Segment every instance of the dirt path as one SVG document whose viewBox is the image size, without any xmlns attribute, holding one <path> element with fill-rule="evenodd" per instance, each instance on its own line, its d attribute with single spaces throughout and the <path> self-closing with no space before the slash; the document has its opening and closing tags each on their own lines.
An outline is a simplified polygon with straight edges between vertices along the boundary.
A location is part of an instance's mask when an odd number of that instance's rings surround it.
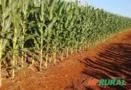
<svg viewBox="0 0 131 90">
<path fill-rule="evenodd" d="M 83 51 L 73 55 L 63 62 L 55 66 L 51 67 L 46 71 L 42 72 L 37 72 L 30 69 L 23 71 L 22 71 L 16 76 L 15 80 L 12 80 L 4 81 L 4 83 L 1 90 L 131 90 L 131 86 L 128 84 L 131 84 L 131 36 L 131 30 L 124 32 L 116 35 L 109 39 L 104 43 L 99 45 L 94 48 L 92 48 L 87 51 Z M 128 85 L 125 87 L 105 88 L 99 88 L 97 84 L 99 79 L 106 78 L 111 78 L 113 77 L 119 77 L 124 78 L 127 82 Z"/>
</svg>

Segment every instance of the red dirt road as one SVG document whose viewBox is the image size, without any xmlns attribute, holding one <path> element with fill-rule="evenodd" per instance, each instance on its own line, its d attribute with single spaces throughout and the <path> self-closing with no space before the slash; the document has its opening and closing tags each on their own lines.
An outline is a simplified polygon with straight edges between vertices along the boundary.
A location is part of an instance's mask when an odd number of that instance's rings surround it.
<svg viewBox="0 0 131 90">
<path fill-rule="evenodd" d="M 46 70 L 48 71 L 39 72 L 35 72 L 37 71 L 30 69 L 19 72 L 14 80 L 5 80 L 1 89 L 0 90 L 131 90 L 131 86 L 128 84 L 131 84 L 131 74 L 131 29 L 127 31 L 123 32 L 113 36 L 113 37 L 98 45 L 94 48 L 92 48 L 87 51 L 82 51 L 70 56 L 67 60 L 65 60 L 57 65 L 49 67 L 50 68 Z M 111 87 L 113 88 L 105 87 L 99 87 L 97 84 L 99 79 L 106 78 L 111 78 L 113 77 L 119 77 L 123 78 L 127 81 L 127 85 L 124 87 Z"/>
</svg>

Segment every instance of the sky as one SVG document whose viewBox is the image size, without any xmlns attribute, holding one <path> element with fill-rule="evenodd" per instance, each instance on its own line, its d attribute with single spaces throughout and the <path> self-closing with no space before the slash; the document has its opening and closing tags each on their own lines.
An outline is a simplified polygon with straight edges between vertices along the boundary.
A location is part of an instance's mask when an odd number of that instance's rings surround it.
<svg viewBox="0 0 131 90">
<path fill-rule="evenodd" d="M 113 12 L 112 13 L 124 16 L 131 17 L 131 0 L 80 0 L 83 4 L 88 3 L 88 4 L 98 8 L 101 8 L 109 12 Z"/>
</svg>

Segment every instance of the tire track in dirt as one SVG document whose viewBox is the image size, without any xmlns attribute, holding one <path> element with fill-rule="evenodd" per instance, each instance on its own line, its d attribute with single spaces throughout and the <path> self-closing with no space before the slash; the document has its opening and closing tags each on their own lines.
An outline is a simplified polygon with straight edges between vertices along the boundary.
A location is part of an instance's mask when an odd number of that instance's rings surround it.
<svg viewBox="0 0 131 90">
<path fill-rule="evenodd" d="M 131 31 L 129 30 L 124 32 L 123 32 L 113 36 L 113 37 L 107 40 L 103 43 L 98 45 L 94 48 L 92 48 L 87 51 L 82 51 L 70 56 L 67 60 L 64 61 L 57 65 L 50 67 L 47 71 L 41 72 L 37 72 L 30 69 L 19 72 L 14 80 L 5 80 L 4 82 L 1 90 L 130 90 L 131 86 L 121 87 L 112 87 L 102 88 L 97 85 L 99 79 L 116 77 L 120 77 L 125 79 L 128 84 L 131 84 L 131 35 Z"/>
<path fill-rule="evenodd" d="M 99 80 L 102 79 L 111 79 L 115 78 L 122 79 L 126 80 L 127 84 L 127 86 L 121 87 L 123 86 L 112 87 L 112 89 L 110 87 L 110 90 L 112 90 L 113 88 L 117 90 L 127 90 L 131 89 L 131 86 L 128 85 L 131 84 L 131 44 L 125 43 L 112 43 L 110 46 L 110 47 L 105 48 L 105 50 L 97 54 L 98 55 L 94 57 L 94 60 L 87 58 L 82 62 L 84 63 L 86 68 L 85 69 L 84 71 L 83 69 L 83 74 L 85 74 Z"/>
</svg>

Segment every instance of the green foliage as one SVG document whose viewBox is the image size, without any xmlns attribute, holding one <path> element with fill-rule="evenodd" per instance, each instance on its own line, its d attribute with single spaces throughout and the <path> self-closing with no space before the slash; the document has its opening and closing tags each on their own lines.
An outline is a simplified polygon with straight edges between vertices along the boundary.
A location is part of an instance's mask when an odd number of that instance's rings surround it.
<svg viewBox="0 0 131 90">
<path fill-rule="evenodd" d="M 97 42 L 102 40 L 108 36 L 121 30 L 126 28 L 131 27 L 131 19 L 129 18 L 116 15 L 104 11 L 99 9 L 96 9 L 90 6 L 82 6 L 77 3 L 73 2 L 66 2 L 62 0 L 0 0 L 0 59 L 7 58 L 7 54 L 8 54 L 10 62 L 8 62 L 8 67 L 10 67 L 12 71 L 12 75 L 14 78 L 14 73 L 19 69 L 34 63 L 34 61 L 39 63 L 40 71 L 44 65 L 46 68 L 49 62 L 53 62 L 55 63 L 57 58 L 61 58 L 61 59 L 69 54 L 85 48 L 89 45 L 93 45 Z M 27 57 L 30 57 L 29 60 L 28 62 Z M 2 62 L 7 62 L 6 59 Z M 11 64 L 12 66 L 9 65 Z"/>
</svg>

